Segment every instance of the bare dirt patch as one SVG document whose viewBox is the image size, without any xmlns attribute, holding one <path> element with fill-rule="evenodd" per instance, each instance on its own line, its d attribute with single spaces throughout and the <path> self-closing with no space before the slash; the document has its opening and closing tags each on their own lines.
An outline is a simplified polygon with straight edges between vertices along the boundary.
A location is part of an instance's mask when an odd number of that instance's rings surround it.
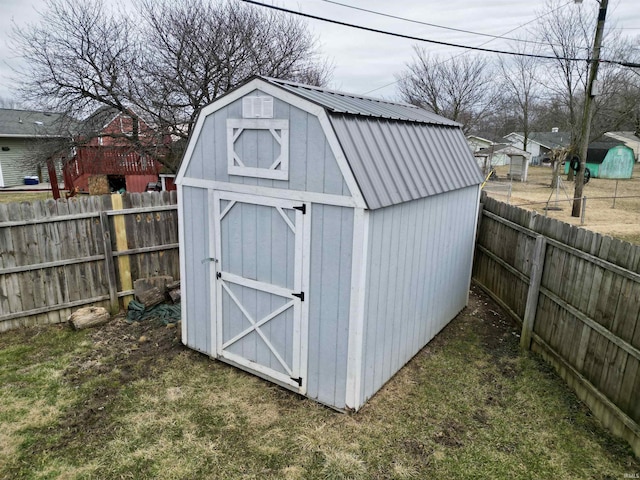
<svg viewBox="0 0 640 480">
<path fill-rule="evenodd" d="M 583 194 L 587 197 L 584 228 L 635 243 L 640 244 L 640 165 L 636 165 L 631 179 L 619 180 L 592 178 L 584 188 Z M 567 180 L 566 174 L 561 176 L 563 188 L 560 187 L 557 206 L 555 190 L 551 188 L 552 170 L 548 167 L 529 167 L 528 182 L 512 182 L 512 191 L 510 203 L 541 214 L 545 213 L 546 202 L 550 200 L 550 206 L 559 208 L 559 210 L 548 210 L 547 215 L 574 225 L 580 225 L 580 217 L 571 217 L 571 202 L 566 200 L 574 197 L 575 182 Z M 503 192 L 491 191 L 492 184 L 501 184 L 508 181 L 506 177 L 509 167 L 497 167 L 498 183 L 488 182 L 487 193 L 501 201 L 508 200 Z M 617 197 L 614 208 L 613 196 Z"/>
<path fill-rule="evenodd" d="M 86 391 L 80 402 L 72 405 L 60 417 L 55 428 L 57 434 L 54 442 L 33 445 L 31 452 L 54 452 L 61 448 L 85 448 L 89 445 L 97 445 L 105 438 L 111 438 L 112 432 L 111 405 L 118 400 L 127 386 L 138 380 L 149 378 L 162 372 L 168 363 L 185 348 L 180 341 L 180 325 L 171 324 L 167 326 L 156 320 L 128 323 L 119 315 L 104 326 L 90 330 L 85 341 L 90 344 L 87 350 L 71 359 L 62 375 L 65 381 L 77 388 Z"/>
<path fill-rule="evenodd" d="M 73 384 L 79 384 L 98 375 L 117 371 L 122 384 L 152 375 L 160 362 L 170 361 L 173 357 L 185 349 L 180 341 L 180 325 L 172 324 L 165 326 L 159 321 L 151 321 L 127 323 L 123 317 L 116 317 L 105 326 L 92 330 L 89 337 L 92 347 L 87 353 L 73 360 L 63 375 Z"/>
</svg>

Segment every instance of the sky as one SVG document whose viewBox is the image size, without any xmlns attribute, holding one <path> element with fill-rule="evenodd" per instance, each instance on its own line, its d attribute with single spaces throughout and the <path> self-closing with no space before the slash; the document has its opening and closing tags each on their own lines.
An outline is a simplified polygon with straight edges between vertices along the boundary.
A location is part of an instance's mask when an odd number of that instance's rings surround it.
<svg viewBox="0 0 640 480">
<path fill-rule="evenodd" d="M 307 20 L 308 26 L 318 39 L 321 51 L 334 65 L 331 88 L 348 92 L 392 99 L 398 98 L 396 80 L 412 57 L 413 47 L 417 42 L 354 29 L 314 20 Z M 424 22 L 499 36 L 514 30 L 506 36 L 523 36 L 534 27 L 533 21 L 544 12 L 545 0 L 335 0 L 340 3 Z M 341 21 L 433 40 L 477 46 L 487 42 L 489 38 L 407 22 L 347 8 L 325 0 L 259 0 L 286 8 Z M 19 81 L 11 69 L 20 66 L 20 59 L 11 49 L 8 37 L 13 26 L 21 26 L 39 20 L 38 11 L 44 10 L 44 0 L 0 0 L 0 97 L 14 98 L 11 88 Z M 610 0 L 607 16 L 607 24 L 624 28 L 625 35 L 640 36 L 640 7 L 637 0 Z M 433 53 L 448 56 L 460 54 L 463 50 L 421 43 Z M 507 40 L 497 39 L 485 44 L 485 48 L 513 50 Z M 567 5 L 561 8 L 598 8 L 597 0 L 583 0 L 582 6 L 567 0 Z"/>
</svg>

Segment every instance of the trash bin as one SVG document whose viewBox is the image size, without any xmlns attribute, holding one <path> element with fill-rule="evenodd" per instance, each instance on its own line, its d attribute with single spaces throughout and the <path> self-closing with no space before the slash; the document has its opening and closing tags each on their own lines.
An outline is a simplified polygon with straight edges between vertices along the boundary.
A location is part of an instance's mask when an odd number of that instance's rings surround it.
<svg viewBox="0 0 640 480">
<path fill-rule="evenodd" d="M 39 180 L 38 176 L 25 176 L 24 179 L 24 184 L 27 185 L 37 185 L 39 184 Z"/>
</svg>

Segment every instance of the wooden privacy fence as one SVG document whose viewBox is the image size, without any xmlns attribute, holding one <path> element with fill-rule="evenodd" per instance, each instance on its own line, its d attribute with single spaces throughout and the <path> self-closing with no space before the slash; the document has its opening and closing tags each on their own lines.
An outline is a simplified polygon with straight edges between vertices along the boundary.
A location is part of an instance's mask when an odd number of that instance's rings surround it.
<svg viewBox="0 0 640 480">
<path fill-rule="evenodd" d="M 66 200 L 0 204 L 0 332 L 22 325 L 64 322 L 74 308 L 90 304 L 106 306 L 113 312 L 126 305 L 131 297 L 134 280 L 161 274 L 179 278 L 179 267 L 176 192 L 154 192 L 150 193 L 76 197 Z"/>
<path fill-rule="evenodd" d="M 606 427 L 629 442 L 636 454 L 640 455 L 640 247 L 505 204 L 483 195 L 483 207 L 477 242 L 473 279 L 514 317 L 522 323 L 521 345 L 539 353 L 556 368 L 561 375 Z"/>
</svg>

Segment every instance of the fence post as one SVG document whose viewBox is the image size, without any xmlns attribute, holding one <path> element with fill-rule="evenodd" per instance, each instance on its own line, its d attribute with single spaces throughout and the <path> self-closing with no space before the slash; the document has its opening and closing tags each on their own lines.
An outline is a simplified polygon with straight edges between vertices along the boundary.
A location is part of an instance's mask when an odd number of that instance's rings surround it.
<svg viewBox="0 0 640 480">
<path fill-rule="evenodd" d="M 582 202 L 581 221 L 581 225 L 584 225 L 586 210 L 586 205 L 587 197 L 585 196 L 583 196 Z"/>
<path fill-rule="evenodd" d="M 530 276 L 529 286 L 522 327 L 520 345 L 522 349 L 529 350 L 531 346 L 531 342 L 539 295 L 541 281 L 544 265 L 546 246 L 546 238 L 542 235 L 537 235 L 532 261 L 532 266 Z"/>
<path fill-rule="evenodd" d="M 119 276 L 122 291 L 129 291 L 133 289 L 131 274 L 130 260 L 128 255 L 118 256 Z M 126 225 L 124 215 L 114 215 L 114 233 L 116 237 L 116 247 L 117 251 L 124 251 L 128 249 Z M 122 196 L 119 194 L 111 194 L 113 210 L 123 210 Z M 131 294 L 123 297 L 123 305 L 126 310 L 130 301 L 134 298 Z"/>
<path fill-rule="evenodd" d="M 111 238 L 108 217 L 107 213 L 103 211 L 104 212 L 100 212 L 100 219 L 104 249 L 105 261 L 105 269 L 109 292 L 110 302 L 110 313 L 114 314 L 118 313 L 120 308 L 119 305 L 117 293 L 117 283 L 115 269 L 114 258 L 111 243 Z"/>
</svg>

